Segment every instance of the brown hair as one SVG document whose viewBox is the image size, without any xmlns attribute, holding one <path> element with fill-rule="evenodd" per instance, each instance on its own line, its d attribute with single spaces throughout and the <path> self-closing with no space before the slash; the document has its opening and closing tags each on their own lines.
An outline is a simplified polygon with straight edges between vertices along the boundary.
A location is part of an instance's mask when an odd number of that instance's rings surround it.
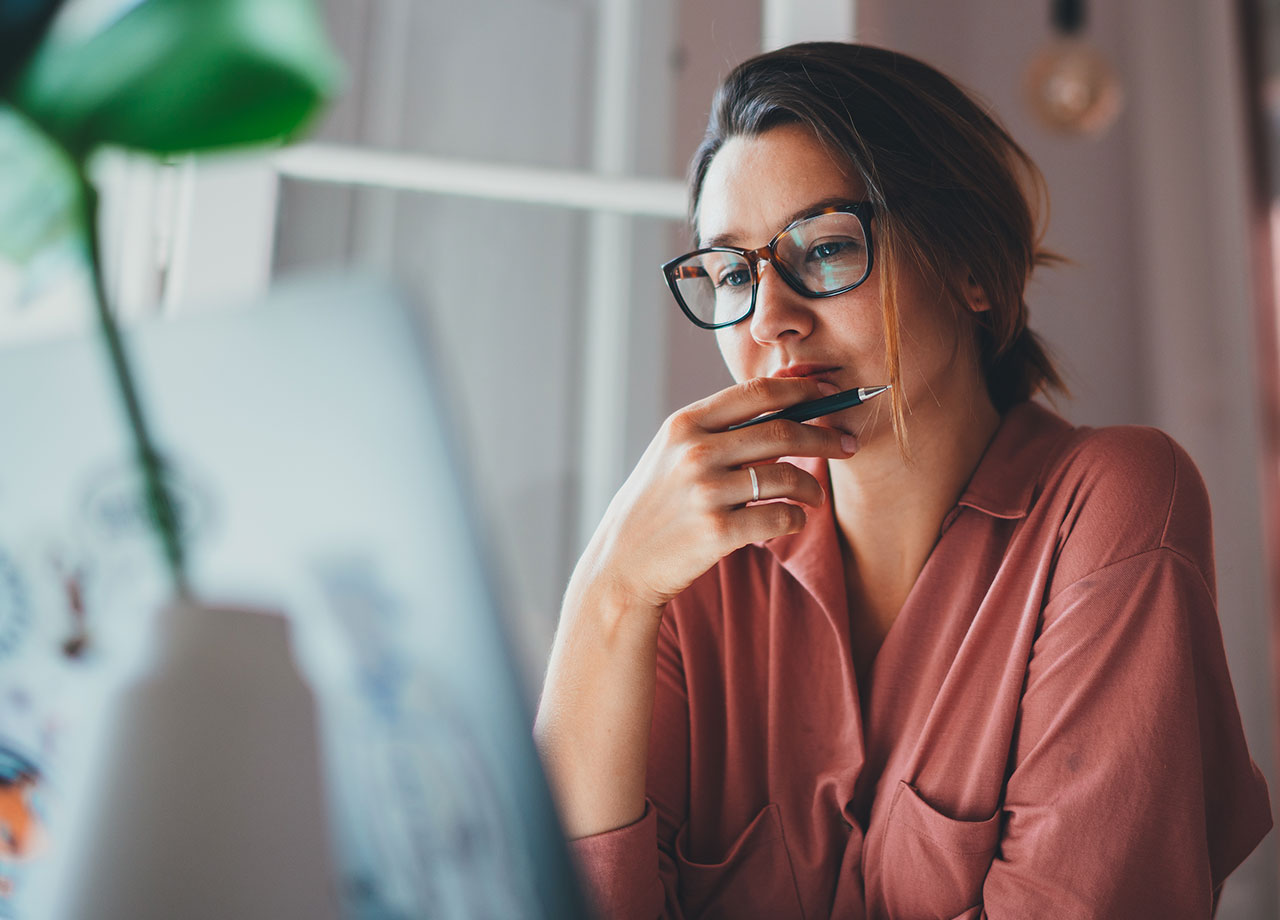
<svg viewBox="0 0 1280 920">
<path fill-rule="evenodd" d="M 807 126 L 862 179 L 874 208 L 888 367 L 892 384 L 894 427 L 905 451 L 897 307 L 892 268 L 901 258 L 945 294 L 958 310 L 965 301 L 969 278 L 983 291 L 990 309 L 979 313 L 963 309 L 974 321 L 978 350 L 988 392 L 999 413 L 1045 389 L 1067 390 L 1039 338 L 1029 329 L 1024 287 L 1034 266 L 1060 260 L 1041 246 L 1035 210 L 1047 197 L 1043 177 L 1029 157 L 989 113 L 953 81 L 925 63 L 900 53 L 863 45 L 824 42 L 798 44 L 752 58 L 737 67 L 717 90 L 706 134 L 690 167 L 691 217 L 696 234 L 699 198 L 710 162 L 725 142 L 735 136 L 756 136 L 785 123 Z"/>
</svg>

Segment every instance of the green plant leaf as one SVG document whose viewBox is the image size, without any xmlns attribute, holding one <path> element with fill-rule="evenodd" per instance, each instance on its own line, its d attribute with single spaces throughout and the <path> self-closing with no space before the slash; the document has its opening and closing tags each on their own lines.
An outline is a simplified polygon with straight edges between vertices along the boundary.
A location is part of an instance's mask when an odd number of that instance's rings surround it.
<svg viewBox="0 0 1280 920">
<path fill-rule="evenodd" d="M 80 232 L 82 207 L 75 167 L 60 148 L 14 109 L 0 104 L 0 162 L 4 163 L 4 181 L 0 181 L 0 255 L 17 264 L 25 264 L 37 253 L 70 234 Z"/>
<path fill-rule="evenodd" d="M 87 32 L 71 15 L 76 4 L 72 2 L 55 23 L 13 88 L 14 103 L 80 159 L 98 145 L 108 144 L 165 154 L 207 150 L 286 140 L 300 132 L 335 91 L 340 71 L 310 0 L 133 0 L 123 0 L 124 13 Z"/>
</svg>

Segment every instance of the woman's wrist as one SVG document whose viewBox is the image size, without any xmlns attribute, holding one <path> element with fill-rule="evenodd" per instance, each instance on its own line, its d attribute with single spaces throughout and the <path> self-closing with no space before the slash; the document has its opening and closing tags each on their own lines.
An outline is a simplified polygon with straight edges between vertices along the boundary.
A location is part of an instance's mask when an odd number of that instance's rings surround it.
<svg viewBox="0 0 1280 920">
<path fill-rule="evenodd" d="M 641 599 L 631 590 L 609 578 L 596 578 L 581 583 L 571 582 L 566 594 L 561 617 L 561 629 L 586 630 L 597 637 L 604 647 L 616 651 L 639 645 L 647 650 L 654 647 L 665 605 L 655 605 Z"/>
<path fill-rule="evenodd" d="M 589 617 L 593 625 L 611 635 L 636 632 L 642 634 L 655 633 L 666 605 L 646 597 L 623 579 L 603 557 L 604 553 L 596 546 L 589 546 L 576 566 L 566 590 L 561 618 L 585 616 Z"/>
</svg>

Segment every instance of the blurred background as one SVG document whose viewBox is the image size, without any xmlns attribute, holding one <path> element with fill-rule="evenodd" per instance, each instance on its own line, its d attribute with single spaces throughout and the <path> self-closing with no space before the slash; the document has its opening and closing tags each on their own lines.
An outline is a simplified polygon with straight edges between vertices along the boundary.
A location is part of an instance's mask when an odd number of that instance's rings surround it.
<svg viewBox="0 0 1280 920">
<path fill-rule="evenodd" d="M 1032 322 L 1064 365 L 1073 394 L 1058 410 L 1080 424 L 1150 423 L 1169 431 L 1196 458 L 1214 505 L 1221 621 L 1250 746 L 1277 799 L 1276 637 L 1278 380 L 1270 202 L 1280 185 L 1280 1 L 1120 0 L 1076 6 L 1071 17 L 1050 0 L 729 0 L 329 0 L 321 6 L 349 71 L 346 92 L 309 142 L 280 153 L 169 162 L 117 156 L 101 160 L 109 290 L 125 318 L 170 315 L 253 298 L 277 278 L 311 269 L 361 265 L 394 276 L 412 291 L 436 329 L 453 408 L 495 550 L 503 563 L 525 681 L 537 688 L 569 569 L 610 497 L 667 413 L 730 382 L 710 336 L 686 322 L 670 300 L 656 267 L 688 246 L 682 175 L 704 127 L 712 90 L 728 68 L 759 50 L 803 39 L 855 39 L 917 54 L 981 95 L 1045 172 L 1053 205 L 1046 243 L 1072 261 L 1033 278 Z M 87 322 L 82 276 L 63 270 L 66 253 L 51 252 L 24 266 L 0 263 L 0 340 L 27 341 L 56 336 Z M 1055 89 L 1028 83 L 1066 38 L 1102 61 L 1103 103 L 1073 126 L 1043 117 Z M 1280 917 L 1274 833 L 1227 884 L 1219 918 Z"/>
</svg>

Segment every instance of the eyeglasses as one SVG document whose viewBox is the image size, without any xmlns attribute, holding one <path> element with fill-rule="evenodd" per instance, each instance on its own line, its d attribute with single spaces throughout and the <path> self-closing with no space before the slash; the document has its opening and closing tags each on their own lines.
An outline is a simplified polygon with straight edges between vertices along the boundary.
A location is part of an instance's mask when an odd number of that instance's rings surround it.
<svg viewBox="0 0 1280 920">
<path fill-rule="evenodd" d="M 874 210 L 868 201 L 832 206 L 792 222 L 763 247 L 753 250 L 730 247 L 704 248 L 678 257 L 662 265 L 664 277 L 682 311 L 699 328 L 718 329 L 746 320 L 755 309 L 760 263 L 768 260 L 790 288 L 808 298 L 831 297 L 855 289 L 869 277 L 874 257 L 869 223 Z"/>
</svg>

